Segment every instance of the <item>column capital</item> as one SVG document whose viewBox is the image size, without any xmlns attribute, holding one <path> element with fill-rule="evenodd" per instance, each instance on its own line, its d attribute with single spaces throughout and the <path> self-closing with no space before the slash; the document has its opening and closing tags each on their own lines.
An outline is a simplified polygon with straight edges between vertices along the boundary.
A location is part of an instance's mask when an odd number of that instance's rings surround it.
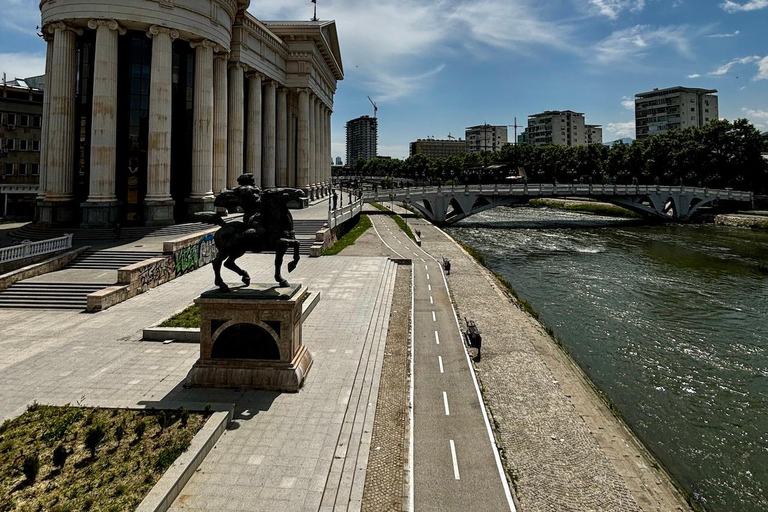
<svg viewBox="0 0 768 512">
<path fill-rule="evenodd" d="M 262 81 L 266 78 L 264 74 L 255 70 L 251 69 L 247 69 L 245 73 L 247 78 L 258 78 L 262 80 Z"/>
<path fill-rule="evenodd" d="M 220 47 L 214 50 L 214 59 L 221 59 L 228 60 L 230 52 L 229 50 L 221 47 Z"/>
<path fill-rule="evenodd" d="M 247 66 L 244 64 L 240 62 L 230 62 L 228 66 L 229 69 L 234 69 L 239 68 L 243 70 L 244 72 L 247 70 Z"/>
<path fill-rule="evenodd" d="M 83 35 L 83 30 L 77 27 L 68 24 L 64 22 L 59 21 L 46 25 L 44 30 L 50 34 L 54 34 L 56 30 L 67 31 L 71 31 L 78 35 Z"/>
<path fill-rule="evenodd" d="M 149 27 L 147 33 L 147 37 L 151 38 L 159 34 L 168 34 L 172 41 L 178 38 L 179 34 L 178 30 L 166 27 L 155 25 Z"/>
<path fill-rule="evenodd" d="M 195 41 L 190 41 L 190 46 L 195 49 L 200 46 L 207 48 L 212 48 L 214 52 L 219 51 L 219 45 L 212 41 L 207 39 Z"/>
<path fill-rule="evenodd" d="M 110 19 L 92 19 L 88 21 L 87 25 L 89 29 L 94 30 L 101 26 L 106 26 L 109 30 L 116 31 L 121 35 L 125 35 L 127 31 L 122 27 L 121 27 L 117 21 Z"/>
</svg>

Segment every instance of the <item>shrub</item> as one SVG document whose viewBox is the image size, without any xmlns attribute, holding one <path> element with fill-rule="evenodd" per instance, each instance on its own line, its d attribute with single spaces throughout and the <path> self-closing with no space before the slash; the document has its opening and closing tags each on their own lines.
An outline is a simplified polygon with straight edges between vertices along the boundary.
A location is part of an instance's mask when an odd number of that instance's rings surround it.
<svg viewBox="0 0 768 512">
<path fill-rule="evenodd" d="M 119 446 L 124 436 L 125 430 L 124 431 L 124 426 L 125 425 L 121 424 L 115 428 L 115 437 Z"/>
<path fill-rule="evenodd" d="M 167 426 L 169 422 L 168 420 L 168 416 L 165 411 L 160 411 L 157 415 L 156 417 L 156 421 L 159 426 L 161 431 Z"/>
<path fill-rule="evenodd" d="M 38 474 L 40 465 L 39 458 L 37 454 L 32 454 L 24 458 L 22 465 L 22 471 L 26 478 L 28 482 L 34 482 Z"/>
<path fill-rule="evenodd" d="M 134 428 L 134 432 L 136 436 L 136 439 L 140 440 L 143 436 L 145 432 L 146 428 L 146 422 L 142 419 L 140 419 L 136 424 Z"/>
<path fill-rule="evenodd" d="M 159 452 L 154 464 L 155 468 L 158 472 L 164 472 L 178 457 L 180 455 L 188 449 L 191 441 L 191 437 L 187 432 L 183 437 L 173 442 L 171 445 L 164 448 Z"/>
<path fill-rule="evenodd" d="M 187 425 L 190 414 L 188 410 L 187 410 L 183 407 L 182 406 L 179 410 L 179 416 L 180 422 L 182 427 L 186 427 Z"/>
<path fill-rule="evenodd" d="M 85 437 L 84 443 L 85 447 L 91 451 L 91 457 L 94 458 L 99 445 L 106 435 L 104 429 L 101 425 L 97 425 L 89 429 Z"/>
<path fill-rule="evenodd" d="M 59 468 L 63 468 L 64 465 L 69 454 L 67 450 L 64 446 L 60 444 L 54 449 L 52 457 L 52 462 L 55 467 Z"/>
</svg>

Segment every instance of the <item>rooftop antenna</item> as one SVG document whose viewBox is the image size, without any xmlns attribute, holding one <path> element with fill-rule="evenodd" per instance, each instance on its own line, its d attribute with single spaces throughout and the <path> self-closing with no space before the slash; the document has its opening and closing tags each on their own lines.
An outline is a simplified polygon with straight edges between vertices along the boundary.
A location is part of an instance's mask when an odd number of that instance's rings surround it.
<svg viewBox="0 0 768 512">
<path fill-rule="evenodd" d="M 317 14 L 317 1 L 315 0 L 311 0 L 314 6 L 314 10 L 313 19 L 312 17 L 311 21 L 318 21 Z"/>
<path fill-rule="evenodd" d="M 369 95 L 368 97 L 369 101 L 370 101 L 374 108 L 374 118 L 377 118 L 377 109 L 378 111 L 377 105 L 370 97 Z"/>
</svg>

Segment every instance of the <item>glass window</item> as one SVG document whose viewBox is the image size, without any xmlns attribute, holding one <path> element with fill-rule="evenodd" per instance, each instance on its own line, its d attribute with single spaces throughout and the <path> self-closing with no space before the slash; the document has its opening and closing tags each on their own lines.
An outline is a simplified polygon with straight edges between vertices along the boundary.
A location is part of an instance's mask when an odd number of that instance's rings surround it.
<svg viewBox="0 0 768 512">
<path fill-rule="evenodd" d="M 6 163 L 5 166 L 5 174 L 8 175 L 13 175 L 14 173 L 14 164 L 8 163 Z"/>
<path fill-rule="evenodd" d="M 19 150 L 22 151 L 27 151 L 28 147 L 28 140 L 24 139 L 19 139 Z"/>
<path fill-rule="evenodd" d="M 38 128 L 41 127 L 41 116 L 33 116 L 33 126 Z"/>
<path fill-rule="evenodd" d="M 20 115 L 20 120 L 19 122 L 20 126 L 29 126 L 29 116 L 24 114 Z"/>
<path fill-rule="evenodd" d="M 7 116 L 7 124 L 10 125 L 15 125 L 16 123 L 16 114 L 12 113 L 8 113 Z"/>
<path fill-rule="evenodd" d="M 40 151 L 40 141 L 36 140 L 32 140 L 34 141 L 31 141 L 32 146 L 31 147 L 32 151 Z"/>
<path fill-rule="evenodd" d="M 26 175 L 27 173 L 27 164 L 23 163 L 19 163 L 21 164 L 18 164 L 18 173 L 21 177 L 21 175 Z"/>
<path fill-rule="evenodd" d="M 6 139 L 5 142 L 5 147 L 7 150 L 12 151 L 16 149 L 15 144 L 15 139 Z"/>
<path fill-rule="evenodd" d="M 30 171 L 32 175 L 39 175 L 39 164 L 30 164 Z"/>
</svg>

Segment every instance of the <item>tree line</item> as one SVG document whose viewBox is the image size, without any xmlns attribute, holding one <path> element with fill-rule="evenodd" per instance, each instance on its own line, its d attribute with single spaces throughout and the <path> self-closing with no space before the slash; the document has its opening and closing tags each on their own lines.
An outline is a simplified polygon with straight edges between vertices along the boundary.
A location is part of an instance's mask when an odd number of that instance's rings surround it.
<svg viewBox="0 0 768 512">
<path fill-rule="evenodd" d="M 419 153 L 404 160 L 386 159 L 359 160 L 355 165 L 341 170 L 340 175 L 353 176 L 379 176 L 383 178 L 410 178 L 422 183 L 462 184 L 503 182 L 510 174 L 517 175 L 516 169 L 522 170 L 529 183 L 565 183 L 686 185 L 752 191 L 759 194 L 768 194 L 768 164 L 760 152 L 768 152 L 768 139 L 745 118 L 732 121 L 716 120 L 700 128 L 690 128 L 680 131 L 670 131 L 628 144 L 618 142 L 610 147 L 599 144 L 567 147 L 558 145 L 535 146 L 530 144 L 508 145 L 495 152 L 469 153 L 435 160 Z"/>
</svg>

